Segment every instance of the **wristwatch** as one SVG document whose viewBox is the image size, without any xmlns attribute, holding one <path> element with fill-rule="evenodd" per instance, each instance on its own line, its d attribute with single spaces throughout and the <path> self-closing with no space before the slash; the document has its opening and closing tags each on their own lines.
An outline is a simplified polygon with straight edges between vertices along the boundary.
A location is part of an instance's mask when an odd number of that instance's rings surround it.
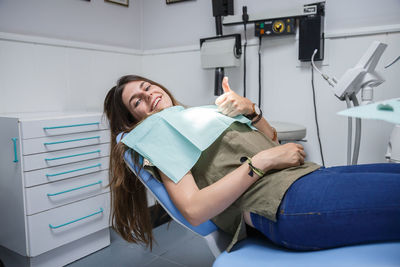
<svg viewBox="0 0 400 267">
<path fill-rule="evenodd" d="M 256 117 L 260 115 L 262 113 L 259 107 L 254 103 L 253 102 L 252 108 L 253 112 L 249 114 L 243 115 L 250 120 L 252 120 Z"/>
</svg>

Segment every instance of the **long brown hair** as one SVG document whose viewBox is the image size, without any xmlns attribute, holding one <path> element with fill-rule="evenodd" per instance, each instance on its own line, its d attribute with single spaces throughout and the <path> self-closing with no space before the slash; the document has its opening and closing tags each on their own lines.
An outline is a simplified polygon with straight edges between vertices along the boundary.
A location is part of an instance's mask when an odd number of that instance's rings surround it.
<svg viewBox="0 0 400 267">
<path fill-rule="evenodd" d="M 135 75 L 127 75 L 122 77 L 117 81 L 117 85 L 111 88 L 107 94 L 104 103 L 104 112 L 109 122 L 111 133 L 111 147 L 109 172 L 110 182 L 111 204 L 111 220 L 112 226 L 126 241 L 136 243 L 141 242 L 152 248 L 153 237 L 151 220 L 147 202 L 146 190 L 144 186 L 136 176 L 126 165 L 123 159 L 125 153 L 128 148 L 121 142 L 116 144 L 116 136 L 122 132 L 130 132 L 139 122 L 132 115 L 122 101 L 122 93 L 127 83 L 135 81 L 145 81 L 158 86 L 164 90 L 170 97 L 174 106 L 180 104 L 165 87 L 155 82 L 143 77 Z M 138 158 L 137 153 L 131 153 L 132 156 L 135 155 L 134 160 L 138 165 Z"/>
</svg>

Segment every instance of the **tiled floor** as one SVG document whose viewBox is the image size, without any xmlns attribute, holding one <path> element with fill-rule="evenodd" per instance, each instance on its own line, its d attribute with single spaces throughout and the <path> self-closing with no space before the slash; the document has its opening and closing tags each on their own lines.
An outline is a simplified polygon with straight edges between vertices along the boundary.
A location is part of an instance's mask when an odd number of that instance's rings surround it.
<svg viewBox="0 0 400 267">
<path fill-rule="evenodd" d="M 126 267 L 124 266 L 140 267 L 144 266 L 153 267 L 180 267 L 184 266 L 191 267 L 205 267 L 212 266 L 214 259 L 204 239 L 187 230 L 172 220 L 172 222 L 164 224 L 154 229 L 153 231 L 156 242 L 151 252 L 143 246 L 126 242 L 111 229 L 111 245 L 99 251 L 68 265 L 68 267 L 85 267 L 94 266 L 98 267 L 109 266 Z M 20 264 L 23 260 L 17 258 L 13 255 L 1 253 L 0 256 L 6 267 L 22 266 Z"/>
</svg>

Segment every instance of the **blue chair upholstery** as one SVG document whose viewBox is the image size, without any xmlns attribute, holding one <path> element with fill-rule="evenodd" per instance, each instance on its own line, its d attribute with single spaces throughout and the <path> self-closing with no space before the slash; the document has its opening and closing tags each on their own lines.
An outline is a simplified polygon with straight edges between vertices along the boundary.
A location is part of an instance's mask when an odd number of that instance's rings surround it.
<svg viewBox="0 0 400 267">
<path fill-rule="evenodd" d="M 126 152 L 124 159 L 129 168 L 135 173 L 150 192 L 171 217 L 178 223 L 197 234 L 204 237 L 211 251 L 216 258 L 213 267 L 272 266 L 277 267 L 282 266 L 336 266 L 361 266 L 365 267 L 374 266 L 400 266 L 400 242 L 390 242 L 374 244 L 368 244 L 309 252 L 301 252 L 288 250 L 272 244 L 266 238 L 260 237 L 251 237 L 237 243 L 229 254 L 225 250 L 230 241 L 230 237 L 219 230 L 213 222 L 208 221 L 198 226 L 194 226 L 190 225 L 174 205 L 169 197 L 164 185 L 156 179 L 144 169 L 139 170 L 132 160 L 129 151 Z M 117 143 L 121 138 L 121 134 L 117 138 Z"/>
</svg>

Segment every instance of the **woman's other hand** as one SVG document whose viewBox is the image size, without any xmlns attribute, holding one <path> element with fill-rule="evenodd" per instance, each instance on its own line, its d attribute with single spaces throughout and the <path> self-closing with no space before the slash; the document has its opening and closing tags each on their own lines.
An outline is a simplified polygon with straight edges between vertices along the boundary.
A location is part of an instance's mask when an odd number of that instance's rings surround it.
<svg viewBox="0 0 400 267">
<path fill-rule="evenodd" d="M 253 156 L 252 161 L 254 166 L 263 170 L 266 171 L 274 169 L 284 169 L 289 167 L 298 166 L 304 164 L 304 159 L 306 156 L 303 146 L 299 144 L 293 143 L 288 143 L 270 149 L 264 150 Z"/>
<path fill-rule="evenodd" d="M 230 89 L 228 82 L 228 77 L 224 77 L 222 82 L 222 86 L 224 91 L 224 93 L 216 99 L 215 103 L 218 107 L 218 109 L 221 113 L 230 117 L 234 117 L 240 114 L 244 114 L 245 115 L 253 113 L 253 103 L 248 99 L 237 94 Z"/>
</svg>

